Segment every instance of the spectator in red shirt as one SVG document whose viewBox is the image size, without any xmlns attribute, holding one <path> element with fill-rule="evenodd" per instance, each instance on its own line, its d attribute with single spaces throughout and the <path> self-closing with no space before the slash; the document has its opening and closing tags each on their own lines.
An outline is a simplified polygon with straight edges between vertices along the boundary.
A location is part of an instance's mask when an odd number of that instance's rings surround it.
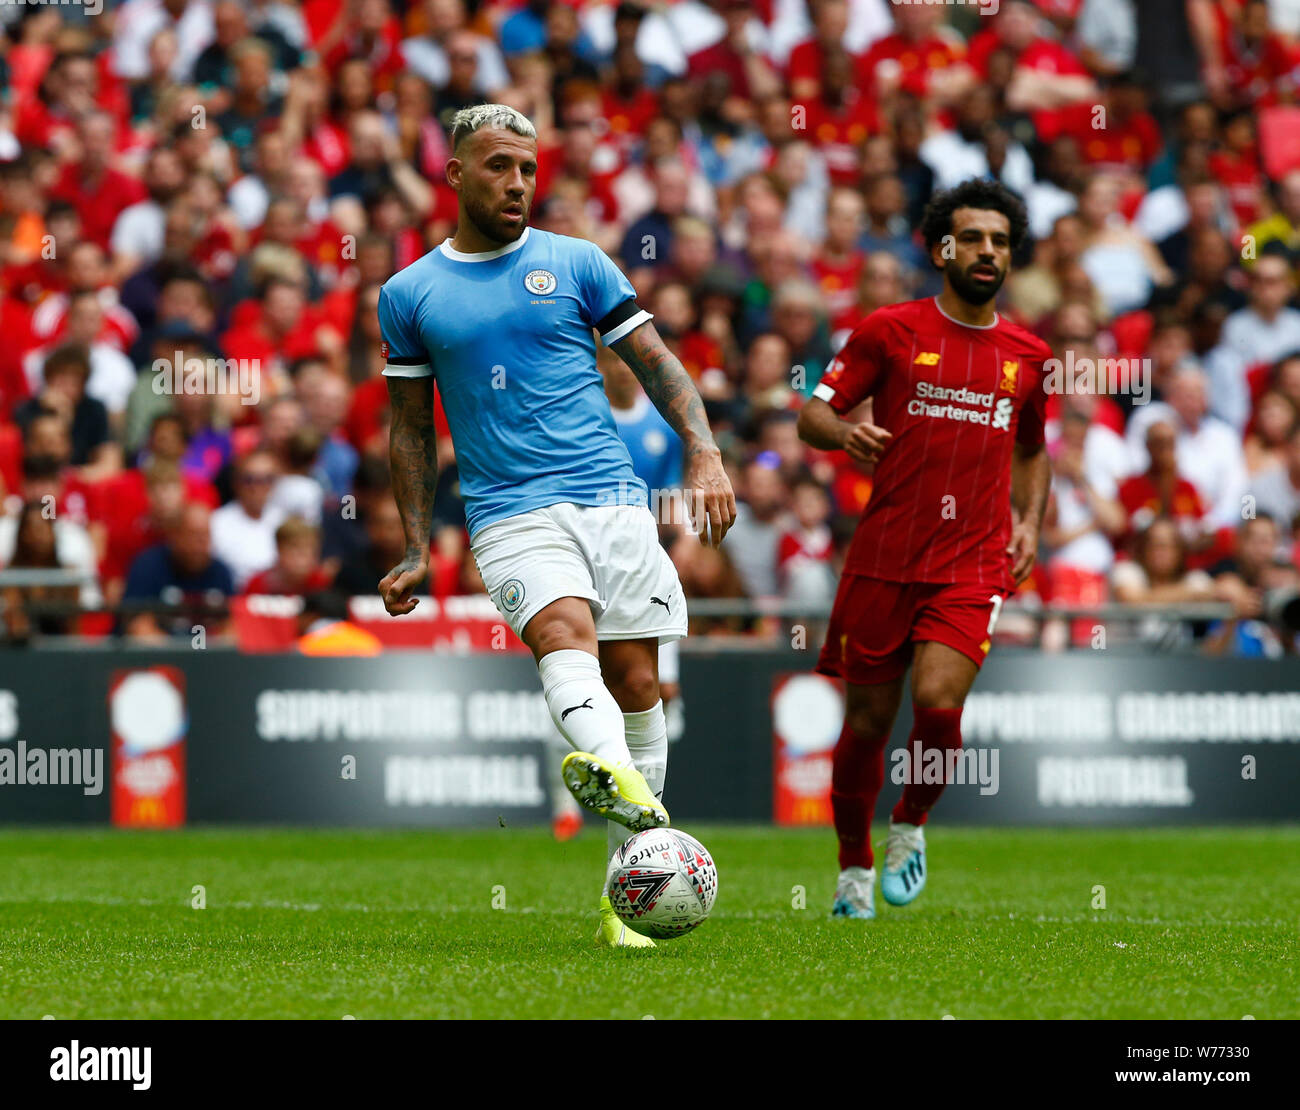
<svg viewBox="0 0 1300 1110">
<path fill-rule="evenodd" d="M 1220 4 L 1218 8 L 1220 40 L 1227 83 L 1236 105 L 1258 108 L 1274 106 L 1280 103 L 1294 103 L 1300 90 L 1300 48 L 1270 26 L 1269 0 L 1245 0 L 1235 23 Z"/>
<path fill-rule="evenodd" d="M 163 541 L 177 522 L 188 499 L 186 495 L 188 482 L 174 461 L 156 457 L 138 469 L 128 471 L 115 482 L 110 496 L 102 497 L 102 525 L 106 534 L 105 552 L 100 564 L 100 574 L 106 595 L 111 602 L 119 599 L 130 564 L 146 548 Z M 215 508 L 215 495 L 207 501 L 207 508 Z"/>
<path fill-rule="evenodd" d="M 612 60 L 612 82 L 604 94 L 603 114 L 608 121 L 612 137 L 620 147 L 626 148 L 643 136 L 650 123 L 659 113 L 658 101 L 653 92 L 646 84 L 645 67 L 638 54 L 634 42 L 616 46 Z"/>
<path fill-rule="evenodd" d="M 669 282 L 658 285 L 648 303 L 657 321 L 657 327 L 667 346 L 679 359 L 689 374 L 698 381 L 702 375 L 722 366 L 724 360 L 722 349 L 716 340 L 704 334 L 696 325 L 697 315 L 689 285 L 679 282 Z"/>
<path fill-rule="evenodd" d="M 786 74 L 791 96 L 795 101 L 814 100 L 820 93 L 825 60 L 830 53 L 842 50 L 849 23 L 848 0 L 813 0 L 810 6 L 813 25 L 813 36 L 793 47 L 788 60 Z"/>
<path fill-rule="evenodd" d="M 750 0 L 721 0 L 716 6 L 726 25 L 725 34 L 720 41 L 690 56 L 688 63 L 688 73 L 692 79 L 702 79 L 706 74 L 721 73 L 729 78 L 731 96 L 748 101 L 773 91 L 780 86 L 769 64 L 751 45 L 749 35 L 750 21 L 754 18 Z"/>
<path fill-rule="evenodd" d="M 336 369 L 342 370 L 344 350 L 343 336 L 336 325 L 324 319 L 308 302 L 303 284 L 288 277 L 276 275 L 267 279 L 256 316 L 245 325 L 227 332 L 221 339 L 228 357 L 259 361 L 263 375 L 287 369 L 288 364 L 296 359 L 317 355 L 327 358 Z"/>
<path fill-rule="evenodd" d="M 830 526 L 831 502 L 825 488 L 810 475 L 802 474 L 791 485 L 791 506 L 794 522 L 779 537 L 777 549 L 777 572 L 783 596 L 809 603 L 828 603 L 834 597 L 836 582 L 832 562 L 834 551 Z"/>
<path fill-rule="evenodd" d="M 83 480 L 77 470 L 68 464 L 70 445 L 65 422 L 53 414 L 43 414 L 29 424 L 24 441 L 26 454 L 22 464 L 21 484 L 12 492 L 20 493 L 24 500 L 35 499 L 52 506 L 56 518 L 69 521 L 85 529 L 99 531 L 97 517 L 100 499 L 95 485 Z"/>
<path fill-rule="evenodd" d="M 1236 219 L 1244 228 L 1263 216 L 1263 206 L 1267 183 L 1261 166 L 1254 114 L 1248 110 L 1241 110 L 1233 114 L 1222 126 L 1222 145 L 1208 156 L 1208 168 L 1214 179 L 1225 188 Z"/>
<path fill-rule="evenodd" d="M 74 157 L 77 146 L 75 123 L 97 108 L 99 96 L 99 74 L 94 60 L 86 54 L 62 53 L 54 57 L 45 73 L 36 96 L 18 97 L 14 123 L 14 135 L 23 146 L 48 150 L 65 159 Z"/>
<path fill-rule="evenodd" d="M 114 224 L 121 212 L 129 206 L 146 198 L 147 192 L 141 181 L 112 167 L 116 141 L 116 122 L 108 113 L 97 110 L 84 115 L 77 123 L 76 136 L 80 146 L 80 158 L 64 167 L 52 194 L 76 207 L 81 220 L 82 234 L 104 249 L 108 248 Z"/>
<path fill-rule="evenodd" d="M 878 99 L 893 98 L 896 92 L 901 91 L 923 100 L 931 100 L 944 107 L 957 103 L 974 82 L 976 74 L 966 62 L 963 44 L 941 34 L 938 29 L 944 13 L 939 6 L 931 4 L 911 4 L 892 7 L 897 31 L 873 44 L 861 61 L 858 85 Z"/>
<path fill-rule="evenodd" d="M 554 170 L 548 177 L 545 189 L 539 180 L 537 199 L 548 198 L 552 189 L 562 181 L 579 181 L 584 188 L 588 206 L 595 209 L 600 221 L 611 221 L 620 214 L 619 202 L 614 190 L 614 184 L 623 168 L 623 160 L 616 145 L 601 139 L 595 126 L 584 121 L 566 126 L 560 134 L 560 145 L 553 160 Z"/>
<path fill-rule="evenodd" d="M 104 249 L 95 242 L 84 240 L 72 244 L 63 257 L 61 290 L 43 298 L 34 310 L 31 320 L 31 339 L 34 345 L 48 345 L 60 342 L 67 335 L 68 313 L 72 298 L 83 293 L 93 293 L 97 296 L 103 316 L 103 325 L 96 339 L 121 351 L 129 351 L 139 336 L 139 325 L 133 314 L 121 303 L 118 288 L 113 284 Z"/>
<path fill-rule="evenodd" d="M 1159 420 L 1151 424 L 1146 437 L 1146 446 L 1151 461 L 1147 471 L 1124 480 L 1119 486 L 1118 497 L 1127 517 L 1128 525 L 1120 543 L 1127 544 L 1144 531 L 1158 518 L 1168 518 L 1176 523 L 1190 557 L 1208 551 L 1214 542 L 1214 531 L 1207 521 L 1205 507 L 1195 486 L 1179 474 L 1176 449 L 1177 433 L 1172 424 Z"/>
<path fill-rule="evenodd" d="M 882 124 L 873 101 L 854 85 L 854 61 L 847 51 L 840 48 L 827 51 L 824 60 L 820 95 L 797 105 L 794 110 L 795 130 L 802 123 L 808 137 L 823 156 L 833 185 L 857 185 L 861 174 L 861 147 L 869 136 L 880 131 Z"/>
<path fill-rule="evenodd" d="M 822 292 L 830 318 L 832 332 L 850 326 L 859 316 L 857 304 L 860 281 L 866 261 L 866 254 L 857 246 L 865 225 L 865 206 L 860 192 L 856 189 L 838 188 L 829 193 L 826 210 L 826 237 L 810 263 L 810 269 Z"/>
<path fill-rule="evenodd" d="M 1007 105 L 1012 111 L 1030 112 L 1039 140 L 1050 143 L 1081 113 L 1085 113 L 1096 103 L 1099 92 L 1096 81 L 1079 59 L 1061 43 L 1045 35 L 1041 35 L 1019 53 L 1014 72 L 1006 94 Z"/>
<path fill-rule="evenodd" d="M 1044 36 L 1045 25 L 1041 16 L 1027 0 L 1006 0 L 990 22 L 970 38 L 967 61 L 980 78 L 987 81 L 991 78 L 992 60 L 995 53 L 1007 51 L 1015 62 L 1024 51 Z"/>
<path fill-rule="evenodd" d="M 319 529 L 300 518 L 290 516 L 275 530 L 276 561 L 271 567 L 252 576 L 241 591 L 246 595 L 260 594 L 301 596 L 325 589 L 330 585 L 330 575 L 321 567 L 321 541 Z"/>
<path fill-rule="evenodd" d="M 377 90 L 389 90 L 393 78 L 404 66 L 401 45 L 401 24 L 392 11 L 388 0 L 360 0 L 356 3 L 344 5 L 340 10 L 340 17 L 324 38 L 316 46 L 327 69 L 333 73 L 348 60 L 364 60 L 377 78 Z"/>
<path fill-rule="evenodd" d="M 1112 170 L 1145 173 L 1162 152 L 1163 141 L 1158 124 L 1147 108 L 1148 96 L 1144 78 L 1140 74 L 1130 71 L 1105 82 L 1100 102 L 1095 105 L 1087 104 L 1084 111 L 1072 111 L 1066 115 L 1062 130 L 1076 139 L 1083 159 L 1094 171 Z"/>
</svg>

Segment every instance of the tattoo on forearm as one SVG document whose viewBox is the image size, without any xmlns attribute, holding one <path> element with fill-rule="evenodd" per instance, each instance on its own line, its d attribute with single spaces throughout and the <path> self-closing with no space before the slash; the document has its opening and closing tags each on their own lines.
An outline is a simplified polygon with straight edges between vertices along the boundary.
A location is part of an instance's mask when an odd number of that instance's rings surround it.
<svg viewBox="0 0 1300 1110">
<path fill-rule="evenodd" d="M 652 402 L 685 444 L 687 457 L 701 450 L 714 449 L 714 444 L 702 400 L 693 381 L 679 360 L 666 346 L 652 323 L 646 323 L 637 327 L 627 336 L 613 344 L 613 348 L 635 374 Z"/>
<path fill-rule="evenodd" d="M 422 554 L 429 541 L 432 519 L 432 510 L 437 479 L 436 452 L 436 432 L 433 417 L 432 378 L 408 379 L 388 378 L 388 389 L 392 413 L 390 433 L 390 465 L 394 497 L 403 521 L 408 557 Z"/>
</svg>

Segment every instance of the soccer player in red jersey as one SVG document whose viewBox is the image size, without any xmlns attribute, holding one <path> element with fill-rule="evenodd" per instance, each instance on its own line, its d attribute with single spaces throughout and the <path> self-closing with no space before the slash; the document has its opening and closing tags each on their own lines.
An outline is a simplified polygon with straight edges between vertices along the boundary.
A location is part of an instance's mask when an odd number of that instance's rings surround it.
<svg viewBox="0 0 1300 1110">
<path fill-rule="evenodd" d="M 914 716 L 903 795 L 892 814 L 881 891 L 892 905 L 913 901 L 926 882 L 923 824 L 945 785 L 922 771 L 940 757 L 946 770 L 961 747 L 961 708 L 986 654 L 1003 601 L 1026 578 L 1034 562 L 1051 473 L 1044 445 L 1045 363 L 1052 351 L 1043 341 L 999 316 L 994 301 L 1028 225 L 1023 203 L 1002 184 L 971 179 L 931 198 L 921 227 L 933 266 L 943 272 L 944 290 L 934 298 L 878 308 L 856 328 L 799 415 L 799 435 L 815 449 L 843 449 L 856 461 L 875 464 L 873 490 L 849 549 L 817 670 L 847 683 L 846 721 L 833 755 L 832 804 L 841 868 L 833 915 L 873 918 L 875 880 L 869 822 L 884 779 L 884 752 L 901 700 L 909 663 Z M 846 419 L 868 397 L 873 403 L 869 422 Z"/>
</svg>

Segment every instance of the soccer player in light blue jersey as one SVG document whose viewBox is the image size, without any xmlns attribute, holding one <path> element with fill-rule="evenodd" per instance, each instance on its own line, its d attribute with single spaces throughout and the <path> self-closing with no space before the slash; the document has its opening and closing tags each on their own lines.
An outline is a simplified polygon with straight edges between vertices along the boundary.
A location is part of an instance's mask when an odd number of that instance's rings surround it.
<svg viewBox="0 0 1300 1110">
<path fill-rule="evenodd" d="M 657 668 L 657 645 L 686 635 L 686 607 L 675 569 L 660 545 L 644 482 L 637 478 L 614 421 L 596 366 L 594 332 L 623 358 L 683 443 L 685 500 L 702 543 L 719 544 L 735 517 L 735 499 L 693 381 L 664 344 L 628 281 L 600 249 L 585 241 L 540 231 L 527 225 L 536 184 L 537 137 L 528 119 L 505 105 L 477 105 L 454 115 L 447 180 L 459 197 L 456 234 L 383 285 L 378 306 L 392 414 L 390 457 L 394 493 L 406 533 L 407 555 L 378 585 L 387 609 L 396 616 L 416 607 L 413 591 L 427 576 L 431 513 L 436 475 L 433 387 L 436 381 L 454 444 L 472 551 L 493 603 L 535 656 L 552 720 L 575 750 L 563 761 L 563 780 L 581 804 L 610 818 L 610 853 L 628 833 L 669 824 L 661 801 L 668 746 Z M 653 946 L 618 920 L 603 896 L 597 941 L 612 946 Z"/>
</svg>

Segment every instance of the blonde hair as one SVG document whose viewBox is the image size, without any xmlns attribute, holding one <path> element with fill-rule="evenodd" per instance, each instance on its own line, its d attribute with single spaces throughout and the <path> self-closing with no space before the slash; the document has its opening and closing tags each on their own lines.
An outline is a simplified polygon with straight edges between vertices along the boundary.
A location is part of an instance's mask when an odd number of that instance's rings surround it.
<svg viewBox="0 0 1300 1110">
<path fill-rule="evenodd" d="M 466 139 L 479 130 L 486 128 L 499 128 L 508 130 L 527 138 L 537 139 L 537 132 L 531 121 L 519 111 L 505 104 L 494 103 L 476 105 L 456 111 L 451 122 L 451 134 L 453 151 Z"/>
</svg>

